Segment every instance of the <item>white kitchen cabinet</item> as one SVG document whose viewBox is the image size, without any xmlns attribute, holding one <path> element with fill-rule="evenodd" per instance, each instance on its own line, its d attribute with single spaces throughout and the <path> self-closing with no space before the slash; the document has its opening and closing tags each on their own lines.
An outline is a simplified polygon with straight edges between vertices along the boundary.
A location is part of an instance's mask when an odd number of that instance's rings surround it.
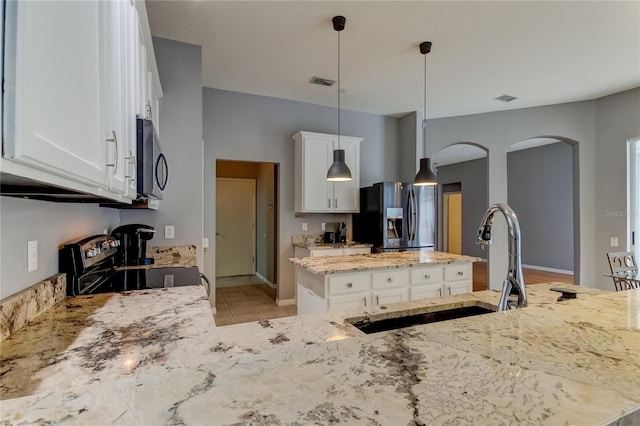
<svg viewBox="0 0 640 426">
<path fill-rule="evenodd" d="M 7 2 L 5 69 L 5 158 L 39 169 L 103 188 L 107 188 L 107 145 L 101 132 L 105 108 L 102 96 L 101 76 L 104 63 L 103 46 L 103 21 L 108 8 L 103 2 L 13 2 Z"/>
<path fill-rule="evenodd" d="M 333 161 L 333 150 L 338 148 L 338 136 L 336 135 L 308 132 L 297 132 L 293 137 L 295 145 L 295 212 L 331 212 L 340 213 L 359 212 L 360 142 L 364 139 L 345 136 L 340 136 L 340 149 L 345 150 L 345 161 L 352 174 L 352 180 L 343 182 L 330 182 L 326 180 L 327 172 Z"/>
<path fill-rule="evenodd" d="M 105 2 L 7 2 L 5 57 L 4 135 L 5 149 L 1 162 L 2 170 L 8 174 L 85 193 L 127 202 L 136 197 L 135 169 L 136 137 L 135 121 L 137 76 L 137 44 L 144 38 L 147 54 L 153 55 L 150 33 L 140 37 L 140 27 L 149 31 L 146 10 L 139 16 L 137 6 L 144 10 L 144 2 L 125 1 Z M 154 58 L 149 69 L 158 74 Z M 162 93 L 156 80 L 156 97 Z"/>
<path fill-rule="evenodd" d="M 319 275 L 312 273 L 300 266 L 296 266 L 296 278 L 298 293 L 298 315 L 344 310 L 402 302 L 427 298 L 435 298 L 472 292 L 472 263 L 454 263 L 453 264 L 421 266 Z"/>
<path fill-rule="evenodd" d="M 343 250 L 343 255 L 347 255 L 371 254 L 371 248 L 369 247 L 345 247 Z"/>
</svg>

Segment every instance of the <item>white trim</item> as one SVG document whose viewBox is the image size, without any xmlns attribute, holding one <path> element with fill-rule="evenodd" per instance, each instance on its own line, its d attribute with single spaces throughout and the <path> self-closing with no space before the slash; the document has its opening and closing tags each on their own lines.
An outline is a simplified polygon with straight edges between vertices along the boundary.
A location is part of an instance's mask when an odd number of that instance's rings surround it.
<svg viewBox="0 0 640 426">
<path fill-rule="evenodd" d="M 487 263 L 487 259 L 483 258 L 476 257 L 477 261 L 476 259 L 476 262 L 480 262 Z"/>
<path fill-rule="evenodd" d="M 522 267 L 523 268 L 537 270 L 562 274 L 570 275 L 574 275 L 574 271 L 570 270 L 565 270 L 540 266 L 532 265 L 527 265 L 523 264 Z"/>
<path fill-rule="evenodd" d="M 296 305 L 296 299 L 294 298 L 290 299 L 276 299 L 276 305 L 281 306 L 285 306 Z"/>
<path fill-rule="evenodd" d="M 211 310 L 213 315 L 216 315 L 217 313 L 217 308 L 215 306 L 211 306 Z"/>
<path fill-rule="evenodd" d="M 276 289 L 276 285 L 268 280 L 268 279 L 258 272 L 256 271 L 255 275 L 262 280 L 265 284 L 269 285 L 272 289 Z"/>
</svg>

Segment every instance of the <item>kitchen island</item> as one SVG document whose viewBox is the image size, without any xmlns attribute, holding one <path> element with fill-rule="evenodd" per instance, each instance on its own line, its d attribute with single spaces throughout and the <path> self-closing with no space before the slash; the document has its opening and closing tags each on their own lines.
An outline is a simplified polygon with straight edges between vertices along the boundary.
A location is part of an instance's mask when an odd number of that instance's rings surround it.
<svg viewBox="0 0 640 426">
<path fill-rule="evenodd" d="M 479 259 L 469 256 L 426 250 L 391 252 L 341 256 L 294 258 L 288 259 L 295 264 L 296 294 L 299 315 L 322 313 L 371 306 L 375 306 L 421 299 L 468 293 L 473 291 L 473 277 L 472 262 Z"/>
<path fill-rule="evenodd" d="M 211 425 L 327 424 L 331 423 L 379 425 L 416 424 L 606 424 L 630 414 L 626 421 L 638 421 L 640 398 L 640 290 L 611 293 L 579 287 L 578 299 L 556 303 L 558 295 L 548 289 L 559 284 L 529 286 L 530 308 L 494 313 L 364 336 L 344 319 L 355 317 L 394 316 L 398 312 L 431 310 L 470 304 L 497 305 L 500 293 L 488 291 L 355 310 L 351 312 L 311 315 L 215 328 L 203 287 L 186 287 L 79 297 L 61 303 L 1 343 L 1 424 L 160 424 Z"/>
</svg>

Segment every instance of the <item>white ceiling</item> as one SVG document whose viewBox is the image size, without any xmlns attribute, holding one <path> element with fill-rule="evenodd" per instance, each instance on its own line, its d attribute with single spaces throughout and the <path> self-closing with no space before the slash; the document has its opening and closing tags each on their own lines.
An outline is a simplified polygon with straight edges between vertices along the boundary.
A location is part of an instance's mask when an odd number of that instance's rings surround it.
<svg viewBox="0 0 640 426">
<path fill-rule="evenodd" d="M 433 41 L 433 50 L 428 56 L 428 118 L 436 118 L 592 99 L 640 86 L 640 1 L 443 1 L 262 1 L 146 0 L 153 35 L 202 46 L 203 86 L 294 100 L 336 107 L 336 89 L 308 84 L 313 75 L 333 79 L 337 77 L 337 35 L 331 24 L 331 17 L 340 14 L 347 18 L 345 31 L 341 32 L 343 109 L 398 116 L 411 111 L 422 111 L 424 60 L 418 49 L 419 42 Z M 492 99 L 505 93 L 516 96 L 517 100 L 507 104 Z"/>
</svg>

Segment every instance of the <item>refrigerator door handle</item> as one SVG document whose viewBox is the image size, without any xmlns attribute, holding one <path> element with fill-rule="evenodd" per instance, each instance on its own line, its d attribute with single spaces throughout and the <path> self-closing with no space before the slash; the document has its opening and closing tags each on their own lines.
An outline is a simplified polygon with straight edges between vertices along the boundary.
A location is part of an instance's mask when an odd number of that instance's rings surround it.
<svg viewBox="0 0 640 426">
<path fill-rule="evenodd" d="M 410 188 L 408 196 L 408 234 L 409 232 L 408 239 L 412 242 L 415 238 L 415 222 L 416 218 L 415 216 L 416 212 L 415 199 L 413 188 Z"/>
</svg>

